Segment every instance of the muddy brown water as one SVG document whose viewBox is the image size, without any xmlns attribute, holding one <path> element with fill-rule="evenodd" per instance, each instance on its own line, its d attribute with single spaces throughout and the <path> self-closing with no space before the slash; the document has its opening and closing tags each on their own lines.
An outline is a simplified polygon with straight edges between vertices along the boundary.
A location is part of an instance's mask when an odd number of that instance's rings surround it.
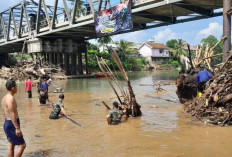
<svg viewBox="0 0 232 157">
<path fill-rule="evenodd" d="M 115 157 L 176 157 L 184 156 L 197 157 L 214 156 L 223 157 L 232 156 L 232 127 L 214 127 L 193 121 L 183 113 L 181 105 L 177 103 L 168 102 L 161 99 L 155 99 L 148 96 L 158 96 L 161 98 L 177 99 L 175 92 L 175 85 L 162 86 L 168 91 L 161 93 L 155 93 L 155 88 L 152 84 L 166 80 L 175 80 L 177 73 L 168 71 L 170 72 L 150 72 L 128 73 L 137 99 L 142 108 L 143 116 L 138 118 L 130 118 L 127 122 L 120 125 L 114 126 L 107 125 L 106 120 L 106 116 L 108 112 L 101 102 L 103 100 L 110 105 L 116 98 L 106 80 L 107 79 L 82 79 L 55 81 L 54 83 L 64 88 L 65 92 L 64 104 L 68 114 L 82 126 L 79 126 L 66 119 L 52 120 L 47 119 L 52 109 L 45 106 L 38 106 L 38 95 L 33 87 L 33 99 L 28 99 L 24 89 L 24 83 L 18 83 L 18 92 L 16 96 L 16 100 L 18 104 L 18 109 L 21 122 L 21 126 L 27 146 L 23 156 L 28 157 L 104 157 L 108 156 Z M 2 127 L 4 122 L 4 118 L 0 110 L 0 157 L 6 157 L 8 144 Z M 50 99 L 55 102 L 59 94 L 51 92 L 55 89 L 50 86 L 49 91 Z M 0 90 L 0 99 L 6 92 L 3 82 L 1 83 Z"/>
</svg>

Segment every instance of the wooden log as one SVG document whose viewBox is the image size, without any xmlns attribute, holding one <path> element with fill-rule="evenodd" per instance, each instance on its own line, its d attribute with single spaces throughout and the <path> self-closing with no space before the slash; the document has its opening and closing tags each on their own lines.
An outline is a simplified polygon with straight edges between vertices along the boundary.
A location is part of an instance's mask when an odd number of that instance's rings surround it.
<svg viewBox="0 0 232 157">
<path fill-rule="evenodd" d="M 102 100 L 103 105 L 109 110 L 111 110 L 111 108 L 103 101 Z"/>
<path fill-rule="evenodd" d="M 221 103 L 219 104 L 224 103 L 225 103 L 232 99 L 232 94 L 229 94 L 223 97 L 223 98 L 218 101 L 218 103 Z"/>
</svg>

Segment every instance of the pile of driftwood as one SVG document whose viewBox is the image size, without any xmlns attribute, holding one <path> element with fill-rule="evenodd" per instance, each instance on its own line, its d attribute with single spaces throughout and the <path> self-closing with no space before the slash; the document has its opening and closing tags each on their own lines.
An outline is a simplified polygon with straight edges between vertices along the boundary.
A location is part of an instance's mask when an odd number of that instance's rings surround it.
<svg viewBox="0 0 232 157">
<path fill-rule="evenodd" d="M 232 125 L 232 54 L 225 63 L 220 67 L 219 68 L 218 73 L 216 73 L 212 80 L 212 81 L 208 86 L 201 97 L 197 97 L 194 99 L 185 103 L 184 105 L 184 109 L 192 115 L 202 121 L 222 126 L 226 124 L 228 125 Z"/>
<path fill-rule="evenodd" d="M 130 81 L 126 73 L 118 56 L 117 53 L 113 52 L 112 53 L 112 57 L 115 62 L 120 70 L 121 73 L 126 83 L 127 87 L 128 88 L 124 88 L 122 84 L 118 81 L 118 76 L 114 74 L 107 64 L 103 58 L 101 58 L 99 59 L 96 55 L 98 62 L 100 70 L 101 68 L 102 73 L 106 75 L 107 76 L 107 74 L 110 74 L 112 77 L 106 77 L 110 85 L 112 88 L 118 99 L 118 100 L 120 103 L 119 107 L 126 112 L 127 117 L 131 116 L 134 117 L 141 116 L 142 114 L 141 110 L 140 109 L 141 106 L 137 103 Z M 104 105 L 108 108 L 109 108 L 108 105 L 103 102 Z"/>
<path fill-rule="evenodd" d="M 212 47 L 209 46 L 209 44 L 207 44 L 205 50 L 200 46 L 197 46 L 197 50 L 196 51 L 195 56 L 193 59 L 190 50 L 189 51 L 189 57 L 188 55 L 189 62 L 187 67 L 192 67 L 189 69 L 185 69 L 186 73 L 180 73 L 176 82 L 177 90 L 176 92 L 179 99 L 181 103 L 185 103 L 185 102 L 190 100 L 196 97 L 197 95 L 196 76 L 199 71 L 200 71 L 199 67 L 202 66 L 207 67 L 212 74 L 216 73 L 215 72 L 215 71 L 211 66 L 211 62 L 213 57 L 220 56 L 223 54 L 214 54 L 214 49 L 219 43 L 223 41 L 226 37 L 224 37 L 219 41 Z"/>
<path fill-rule="evenodd" d="M 0 78 L 5 79 L 12 79 L 22 81 L 28 79 L 29 76 L 36 79 L 39 77 L 46 77 L 55 78 L 59 79 L 66 78 L 65 73 L 62 69 L 56 66 L 54 66 L 50 67 L 49 65 L 45 63 L 41 66 L 34 61 L 26 61 L 16 65 L 15 67 L 8 68 L 3 66 L 0 70 Z"/>
</svg>

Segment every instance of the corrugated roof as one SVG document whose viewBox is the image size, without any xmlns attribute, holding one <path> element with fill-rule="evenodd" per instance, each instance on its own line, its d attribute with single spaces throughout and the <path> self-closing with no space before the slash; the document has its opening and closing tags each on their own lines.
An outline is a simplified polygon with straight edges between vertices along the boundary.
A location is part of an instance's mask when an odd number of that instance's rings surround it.
<svg viewBox="0 0 232 157">
<path fill-rule="evenodd" d="M 145 44 L 149 45 L 151 48 L 160 49 L 169 49 L 166 45 L 159 43 L 154 43 L 146 42 Z"/>
</svg>

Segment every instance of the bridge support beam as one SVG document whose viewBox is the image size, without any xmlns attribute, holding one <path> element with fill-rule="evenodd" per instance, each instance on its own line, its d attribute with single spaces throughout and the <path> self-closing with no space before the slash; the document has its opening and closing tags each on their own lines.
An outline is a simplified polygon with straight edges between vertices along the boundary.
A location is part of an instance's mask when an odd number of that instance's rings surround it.
<svg viewBox="0 0 232 157">
<path fill-rule="evenodd" d="M 85 57 L 86 69 L 86 74 L 88 75 L 89 74 L 88 65 L 88 61 L 87 52 L 85 52 Z"/>
<path fill-rule="evenodd" d="M 223 47 L 223 61 L 227 61 L 226 60 L 230 54 L 229 52 L 231 48 L 231 15 L 228 15 L 227 13 L 231 8 L 231 0 L 223 0 L 223 36 L 225 36 L 228 38 L 224 40 Z"/>
<path fill-rule="evenodd" d="M 53 53 L 48 53 L 49 59 L 49 64 L 50 68 L 52 64 L 52 57 L 53 59 L 52 54 Z"/>
<path fill-rule="evenodd" d="M 80 75 L 83 75 L 83 70 L 82 57 L 82 46 L 81 44 L 78 48 L 78 71 Z"/>
<path fill-rule="evenodd" d="M 64 66 L 64 58 L 62 53 L 60 53 L 60 67 L 63 68 Z"/>
<path fill-rule="evenodd" d="M 54 64 L 57 65 L 57 53 L 54 53 Z"/>
<path fill-rule="evenodd" d="M 70 75 L 70 71 L 69 60 L 69 56 L 70 58 L 69 54 L 65 53 L 64 55 L 64 59 L 65 63 L 64 62 L 65 66 L 64 64 L 65 68 L 65 71 L 66 75 Z"/>
<path fill-rule="evenodd" d="M 56 58 L 57 60 L 56 61 L 58 66 L 60 67 L 61 61 L 60 62 L 61 58 L 61 53 L 57 53 L 57 57 Z"/>
<path fill-rule="evenodd" d="M 77 61 L 77 55 L 74 53 L 73 53 L 71 58 L 72 66 L 72 75 L 76 75 L 77 73 L 77 67 L 76 69 Z"/>
</svg>

